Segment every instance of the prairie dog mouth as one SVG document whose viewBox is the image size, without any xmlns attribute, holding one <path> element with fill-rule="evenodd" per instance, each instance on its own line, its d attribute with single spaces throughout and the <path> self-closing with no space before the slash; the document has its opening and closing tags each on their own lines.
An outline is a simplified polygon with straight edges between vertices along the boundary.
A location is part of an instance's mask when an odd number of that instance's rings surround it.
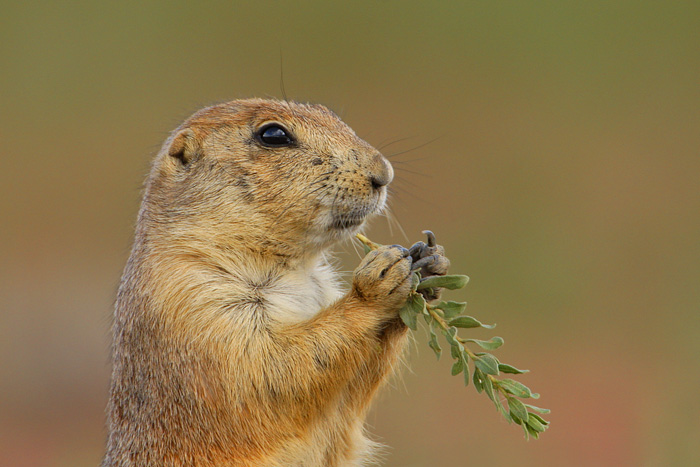
<svg viewBox="0 0 700 467">
<path fill-rule="evenodd" d="M 369 216 L 377 211 L 377 205 L 372 206 L 367 206 L 344 213 L 337 212 L 333 213 L 330 228 L 334 230 L 343 230 L 352 228 L 361 225 Z"/>
<path fill-rule="evenodd" d="M 325 228 L 332 232 L 345 233 L 358 228 L 369 218 L 373 215 L 381 212 L 386 205 L 386 201 L 387 193 L 383 186 L 382 188 L 369 196 L 342 196 L 340 200 L 336 203 L 335 197 L 326 214 L 325 223 Z"/>
<path fill-rule="evenodd" d="M 358 226 L 364 222 L 365 217 L 358 217 L 338 216 L 334 216 L 331 226 L 332 229 L 339 230 L 343 230 Z"/>
</svg>

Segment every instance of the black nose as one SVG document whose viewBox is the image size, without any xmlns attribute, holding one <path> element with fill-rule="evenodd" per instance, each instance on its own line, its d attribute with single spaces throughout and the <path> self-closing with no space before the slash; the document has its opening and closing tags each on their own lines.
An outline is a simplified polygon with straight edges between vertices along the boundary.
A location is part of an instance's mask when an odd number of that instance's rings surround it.
<svg viewBox="0 0 700 467">
<path fill-rule="evenodd" d="M 389 178 L 375 175 L 371 175 L 370 178 L 370 182 L 373 189 L 377 190 L 384 186 L 388 185 L 389 181 Z"/>
<path fill-rule="evenodd" d="M 375 161 L 376 165 L 369 175 L 369 180 L 373 189 L 378 190 L 391 182 L 393 178 L 393 170 L 386 160 L 378 153 L 375 157 Z"/>
</svg>

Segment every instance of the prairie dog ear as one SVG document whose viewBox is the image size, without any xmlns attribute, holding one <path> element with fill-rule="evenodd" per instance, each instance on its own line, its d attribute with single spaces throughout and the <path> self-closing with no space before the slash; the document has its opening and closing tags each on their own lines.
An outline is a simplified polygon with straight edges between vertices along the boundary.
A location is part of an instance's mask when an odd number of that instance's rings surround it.
<svg viewBox="0 0 700 467">
<path fill-rule="evenodd" d="M 200 154 L 201 148 L 195 134 L 191 129 L 187 128 L 177 133 L 170 144 L 168 151 L 168 155 L 181 161 L 183 165 L 187 165 Z"/>
</svg>

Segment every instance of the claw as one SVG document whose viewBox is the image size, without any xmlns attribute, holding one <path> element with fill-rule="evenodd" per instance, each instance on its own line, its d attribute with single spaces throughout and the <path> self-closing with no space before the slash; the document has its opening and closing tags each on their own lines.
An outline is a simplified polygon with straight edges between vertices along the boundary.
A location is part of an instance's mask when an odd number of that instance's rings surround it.
<svg viewBox="0 0 700 467">
<path fill-rule="evenodd" d="M 430 255 L 432 256 L 427 256 L 418 260 L 413 263 L 412 267 L 412 271 L 418 270 L 437 261 L 439 257 L 438 255 Z"/>
<path fill-rule="evenodd" d="M 435 236 L 432 231 L 428 230 L 425 230 L 421 232 L 427 235 L 427 243 L 428 247 L 434 247 L 437 245 Z"/>
<path fill-rule="evenodd" d="M 424 242 L 420 241 L 410 247 L 408 251 L 409 251 L 409 255 L 415 260 L 421 259 L 420 258 L 421 253 L 425 247 L 426 246 Z"/>
</svg>

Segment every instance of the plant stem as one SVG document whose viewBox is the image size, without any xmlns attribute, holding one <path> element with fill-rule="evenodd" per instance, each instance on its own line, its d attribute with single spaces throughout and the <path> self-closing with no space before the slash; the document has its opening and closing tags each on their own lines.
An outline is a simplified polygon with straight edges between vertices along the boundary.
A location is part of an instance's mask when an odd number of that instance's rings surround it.
<svg viewBox="0 0 700 467">
<path fill-rule="evenodd" d="M 426 308 L 428 312 L 435 321 L 437 321 L 441 328 L 446 332 L 447 332 L 450 327 L 441 315 L 436 311 L 434 307 L 429 304 L 426 304 Z M 454 338 L 464 345 L 464 349 L 468 356 L 473 360 L 477 360 L 479 357 L 477 356 L 466 347 L 466 341 L 456 336 Z"/>
<path fill-rule="evenodd" d="M 374 250 L 380 247 L 381 245 L 371 241 L 370 239 L 363 235 L 359 233 L 358 232 L 355 236 L 358 240 L 372 250 Z"/>
</svg>

